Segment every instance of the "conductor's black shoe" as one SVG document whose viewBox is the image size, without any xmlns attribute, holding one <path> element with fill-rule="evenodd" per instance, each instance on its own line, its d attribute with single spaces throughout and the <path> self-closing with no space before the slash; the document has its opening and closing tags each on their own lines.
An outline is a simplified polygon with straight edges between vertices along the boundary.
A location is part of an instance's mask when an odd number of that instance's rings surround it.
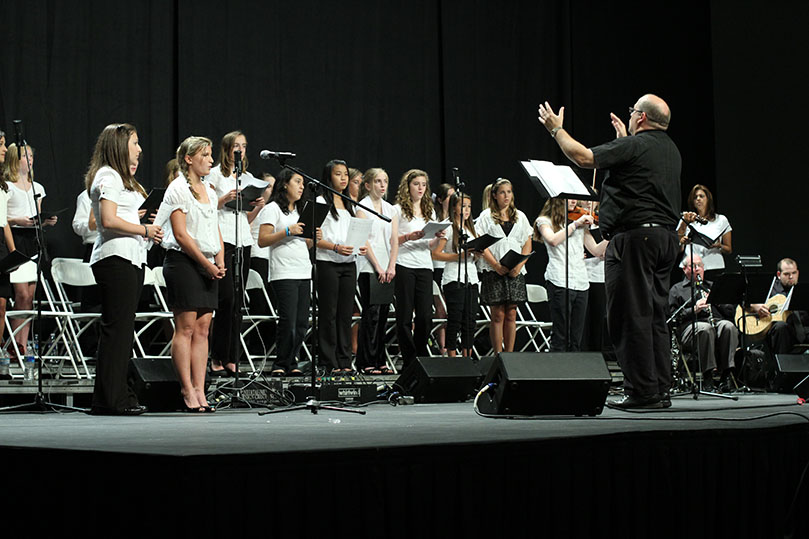
<svg viewBox="0 0 809 539">
<path fill-rule="evenodd" d="M 610 408 L 621 410 L 634 409 L 660 409 L 665 407 L 659 394 L 655 394 L 648 397 L 643 397 L 631 395 L 624 396 L 620 401 L 610 401 L 605 404 Z"/>
<path fill-rule="evenodd" d="M 92 415 L 125 416 L 133 416 L 140 415 L 147 412 L 147 407 L 143 405 L 135 405 L 122 409 L 113 409 L 101 407 L 94 407 L 90 409 L 89 414 Z"/>
<path fill-rule="evenodd" d="M 672 405 L 671 397 L 669 393 L 665 392 L 660 395 L 661 399 L 660 402 L 662 406 L 660 407 L 665 408 L 670 408 Z"/>
</svg>

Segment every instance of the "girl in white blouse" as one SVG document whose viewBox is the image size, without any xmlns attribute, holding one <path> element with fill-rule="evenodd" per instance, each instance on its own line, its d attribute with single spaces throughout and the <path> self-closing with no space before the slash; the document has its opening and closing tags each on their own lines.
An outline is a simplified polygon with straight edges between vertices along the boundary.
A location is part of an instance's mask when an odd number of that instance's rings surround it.
<svg viewBox="0 0 809 539">
<path fill-rule="evenodd" d="M 35 220 L 37 209 L 41 210 L 42 199 L 46 196 L 44 187 L 33 179 L 34 149 L 27 145 L 25 152 L 19 151 L 16 144 L 10 144 L 6 155 L 4 171 L 4 179 L 8 187 L 7 221 L 12 233 L 16 248 L 31 258 L 38 254 L 38 243 L 36 235 Z M 36 286 L 36 281 L 27 283 L 15 283 L 13 287 L 15 308 L 22 310 L 32 309 Z M 18 331 L 15 338 L 19 349 L 24 350 L 28 339 L 29 327 L 27 322 Z M 43 227 L 56 225 L 57 216 L 42 221 Z M 23 324 L 23 319 L 16 318 L 11 321 L 11 327 L 15 330 Z"/>
<path fill-rule="evenodd" d="M 440 239 L 432 254 L 434 260 L 440 260 L 445 263 L 442 279 L 442 286 L 447 305 L 446 343 L 448 356 L 455 357 L 457 352 L 460 332 L 460 348 L 463 356 L 468 358 L 472 347 L 478 307 L 478 285 L 479 281 L 475 263 L 476 253 L 469 252 L 465 259 L 461 251 L 461 263 L 459 263 L 460 237 L 465 233 L 468 242 L 478 237 L 471 215 L 471 197 L 454 194 L 450 197 L 448 214 L 452 216 L 452 226 L 446 234 L 445 238 Z"/>
<path fill-rule="evenodd" d="M 219 302 L 211 338 L 211 370 L 213 374 L 231 374 L 235 371 L 237 362 L 241 347 L 233 345 L 239 340 L 238 328 L 234 327 L 234 314 L 240 307 L 241 302 L 235 301 L 233 283 L 234 274 L 233 261 L 237 246 L 243 247 L 241 274 L 242 290 L 246 282 L 250 267 L 251 249 L 253 242 L 250 226 L 265 204 L 265 198 L 259 197 L 252 201 L 244 202 L 249 211 L 236 211 L 225 206 L 236 198 L 239 186 L 243 187 L 249 183 L 258 183 L 257 179 L 248 171 L 247 146 L 246 136 L 240 131 L 231 131 L 222 138 L 219 156 L 219 164 L 203 179 L 215 189 L 218 200 L 218 211 L 219 224 L 225 248 L 224 257 L 227 272 L 219 287 Z M 241 162 L 241 172 L 237 181 L 237 154 Z M 236 233 L 238 219 L 238 239 Z"/>
<path fill-rule="evenodd" d="M 206 369 L 208 358 L 208 332 L 214 309 L 218 303 L 218 284 L 225 274 L 224 250 L 216 213 L 217 201 L 214 190 L 200 180 L 209 173 L 213 163 L 211 142 L 208 138 L 191 136 L 184 140 L 176 152 L 181 175 L 170 184 L 166 191 L 156 221 L 163 222 L 168 219 L 169 224 L 164 245 L 167 251 L 164 266 L 164 274 L 167 287 L 167 301 L 174 315 L 175 328 L 171 349 L 172 360 L 180 382 L 185 411 L 194 413 L 214 411 L 208 404 L 204 390 Z"/>
<path fill-rule="evenodd" d="M 399 222 L 399 254 L 397 259 L 395 284 L 397 336 L 404 369 L 419 355 L 427 355 L 429 334 L 432 323 L 433 296 L 432 291 L 433 267 L 431 253 L 440 238 L 445 236 L 444 231 L 438 232 L 434 238 L 425 238 L 423 229 L 427 222 L 434 220 L 435 216 L 429 188 L 429 178 L 426 172 L 418 169 L 412 169 L 405 172 L 400 181 L 394 208 Z"/>
<path fill-rule="evenodd" d="M 511 181 L 500 177 L 492 186 L 489 198 L 489 213 L 479 216 L 476 225 L 480 234 L 486 233 L 502 239 L 491 246 L 488 254 L 484 254 L 484 263 L 481 278 L 481 302 L 490 306 L 491 310 L 490 338 L 494 352 L 513 351 L 516 335 L 517 304 L 527 301 L 524 261 L 510 270 L 499 263 L 502 257 L 511 250 L 525 255 L 531 253 L 531 225 L 524 213 L 516 208 Z"/>
<path fill-rule="evenodd" d="M 320 360 L 321 364 L 331 368 L 334 374 L 348 374 L 352 372 L 351 326 L 357 278 L 356 254 L 352 246 L 345 245 L 351 218 L 355 216 L 353 204 L 328 191 L 325 196 L 317 199 L 330 205 L 329 213 L 321 226 L 322 238 L 317 244 L 318 335 Z M 340 159 L 327 162 L 320 181 L 349 197 L 349 177 L 347 164 Z M 360 255 L 365 255 L 365 246 L 358 249 Z M 364 212 L 356 212 L 357 217 L 365 217 Z"/>
<path fill-rule="evenodd" d="M 313 245 L 312 240 L 302 237 L 304 226 L 299 212 L 304 206 L 303 197 L 305 189 L 303 177 L 286 169 L 282 169 L 277 176 L 269 204 L 265 206 L 257 219 L 260 224 L 258 243 L 259 247 L 270 247 L 269 272 L 270 283 L 277 301 L 278 322 L 277 329 L 277 354 L 271 376 L 302 376 L 297 364 L 298 354 L 309 326 L 312 265 L 310 259 L 310 250 Z"/>
<path fill-rule="evenodd" d="M 696 184 L 689 193 L 687 199 L 690 212 L 686 212 L 678 225 L 678 233 L 680 240 L 681 248 L 685 250 L 683 263 L 692 251 L 688 245 L 691 231 L 687 228 L 689 224 L 698 232 L 716 240 L 713 244 L 707 247 L 695 241 L 693 247 L 694 254 L 701 256 L 704 266 L 706 280 L 713 280 L 721 274 L 725 268 L 724 256 L 732 253 L 732 228 L 727 217 L 716 212 L 712 193 L 707 187 L 701 184 Z M 695 221 L 697 215 L 707 222 L 701 223 Z"/>
<path fill-rule="evenodd" d="M 139 207 L 145 199 L 146 192 L 134 177 L 138 167 L 141 150 L 136 129 L 130 124 L 111 124 L 104 128 L 98 138 L 85 180 L 99 233 L 90 258 L 90 264 L 101 295 L 101 317 L 94 392 L 91 413 L 99 415 L 137 415 L 147 410 L 139 405 L 133 390 L 128 386 L 127 373 L 134 333 L 134 317 L 142 288 L 147 245 L 152 241 L 159 243 L 163 237 L 160 225 L 140 225 Z"/>
<path fill-rule="evenodd" d="M 13 238 L 7 220 L 8 186 L 0 173 L 0 227 L 2 227 L 2 237 L 0 237 L 0 260 L 9 253 L 15 250 Z M 11 287 L 9 279 L 9 274 L 4 272 L 0 276 L 0 341 L 4 335 L 7 299 L 11 294 Z M 7 150 L 4 132 L 0 131 L 0 168 L 4 163 Z"/>
<path fill-rule="evenodd" d="M 588 228 L 595 221 L 591 215 L 585 214 L 566 225 L 567 213 L 576 207 L 577 200 L 569 200 L 566 207 L 564 199 L 551 198 L 547 200 L 535 224 L 535 239 L 544 243 L 548 251 L 549 261 L 546 268 L 545 277 L 550 306 L 551 320 L 553 325 L 550 347 L 550 351 L 580 351 L 587 306 L 589 284 L 584 255 L 585 247 L 593 256 L 603 257 L 607 242 L 596 243 Z M 566 333 L 570 335 L 569 341 L 565 344 Z M 565 309 L 566 296 L 570 304 Z M 567 271 L 565 264 L 567 258 Z"/>
<path fill-rule="evenodd" d="M 393 206 L 385 200 L 389 181 L 386 171 L 381 168 L 371 168 L 364 173 L 360 192 L 361 204 L 375 209 L 379 213 L 392 219 L 389 223 L 375 216 L 369 216 L 374 221 L 366 256 L 358 259 L 359 272 L 358 283 L 362 312 L 359 330 L 356 363 L 359 371 L 369 375 L 393 374 L 386 363 L 385 352 L 385 331 L 390 304 L 374 302 L 372 297 L 372 278 L 383 284 L 391 284 L 396 274 L 396 262 L 399 248 L 398 237 L 398 219 Z"/>
</svg>

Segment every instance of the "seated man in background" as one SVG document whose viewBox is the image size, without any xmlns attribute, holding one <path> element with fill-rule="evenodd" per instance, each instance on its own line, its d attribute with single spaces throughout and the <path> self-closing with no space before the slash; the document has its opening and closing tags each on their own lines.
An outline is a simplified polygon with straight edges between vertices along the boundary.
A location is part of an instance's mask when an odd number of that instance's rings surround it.
<svg viewBox="0 0 809 539">
<path fill-rule="evenodd" d="M 734 366 L 734 355 L 739 344 L 739 333 L 732 321 L 735 306 L 730 305 L 712 306 L 707 303 L 707 296 L 710 290 L 711 283 L 703 281 L 704 273 L 703 262 L 697 254 L 693 256 L 693 272 L 690 256 L 684 260 L 682 268 L 685 275 L 684 279 L 671 288 L 669 294 L 669 309 L 672 314 L 687 302 L 687 304 L 675 319 L 675 329 L 685 350 L 699 352 L 700 369 L 703 373 L 703 390 L 714 389 L 713 374 L 717 369 L 721 374 L 722 381 L 726 380 Z M 694 298 L 692 299 L 691 281 L 695 283 Z M 694 344 L 694 331 L 696 331 L 696 348 Z M 696 316 L 696 325 L 692 324 Z"/>
<path fill-rule="evenodd" d="M 774 321 L 767 337 L 770 349 L 773 354 L 791 353 L 796 345 L 808 343 L 807 334 L 804 326 L 809 325 L 809 314 L 805 311 L 793 311 L 785 321 Z M 779 294 L 788 296 L 792 288 L 798 283 L 799 273 L 797 264 L 793 259 L 785 258 L 778 262 L 776 276 L 768 294 L 765 303 L 751 304 L 751 311 L 756 313 L 761 317 L 769 317 L 771 313 L 766 305 L 769 300 Z"/>
</svg>

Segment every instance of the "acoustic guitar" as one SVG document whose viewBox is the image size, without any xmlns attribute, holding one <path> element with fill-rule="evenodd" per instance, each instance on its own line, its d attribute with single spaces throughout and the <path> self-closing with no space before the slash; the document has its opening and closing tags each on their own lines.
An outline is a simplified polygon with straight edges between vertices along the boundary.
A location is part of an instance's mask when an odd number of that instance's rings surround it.
<svg viewBox="0 0 809 539">
<path fill-rule="evenodd" d="M 765 305 L 771 315 L 763 317 L 756 313 L 744 312 L 741 306 L 737 306 L 735 317 L 735 323 L 740 332 L 744 332 L 750 341 L 758 341 L 764 339 L 775 321 L 785 321 L 791 313 L 791 311 L 784 311 L 783 308 L 787 299 L 785 295 L 781 294 L 777 294 L 766 301 Z M 745 318 L 746 329 L 743 323 L 742 318 Z"/>
</svg>

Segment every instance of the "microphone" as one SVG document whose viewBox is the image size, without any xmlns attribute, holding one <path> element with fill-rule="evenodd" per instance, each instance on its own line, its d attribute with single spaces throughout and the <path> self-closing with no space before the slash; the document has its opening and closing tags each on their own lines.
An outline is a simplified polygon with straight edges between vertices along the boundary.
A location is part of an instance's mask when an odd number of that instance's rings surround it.
<svg viewBox="0 0 809 539">
<path fill-rule="evenodd" d="M 19 153 L 23 145 L 23 140 L 21 128 L 22 124 L 22 120 L 13 120 L 13 124 L 15 133 L 16 145 Z"/>
<path fill-rule="evenodd" d="M 456 190 L 465 188 L 465 184 L 461 181 L 459 173 L 459 169 L 457 167 L 453 167 L 452 170 L 452 174 L 454 179 L 454 183 Z"/>
<path fill-rule="evenodd" d="M 242 152 L 237 149 L 234 153 L 234 166 L 237 176 L 241 175 L 242 171 Z"/>
<path fill-rule="evenodd" d="M 287 159 L 293 159 L 297 156 L 295 153 L 287 152 L 279 152 L 267 150 L 262 150 L 260 153 L 260 158 L 265 160 L 274 159 L 282 160 Z"/>
</svg>

